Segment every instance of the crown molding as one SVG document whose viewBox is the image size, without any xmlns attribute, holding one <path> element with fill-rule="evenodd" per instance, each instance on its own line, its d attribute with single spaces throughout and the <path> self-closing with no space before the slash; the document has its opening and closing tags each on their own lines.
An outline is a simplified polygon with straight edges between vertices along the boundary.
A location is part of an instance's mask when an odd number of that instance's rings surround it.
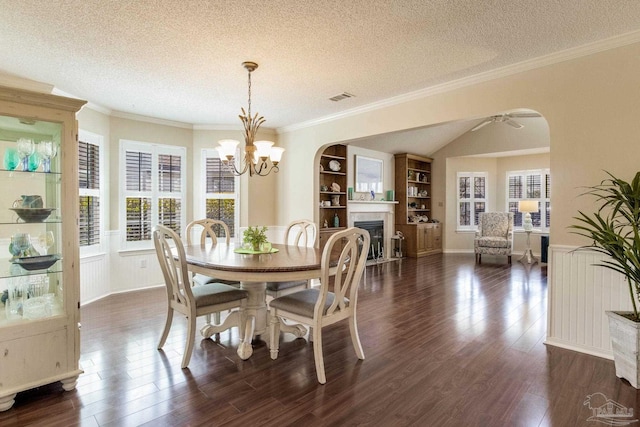
<svg viewBox="0 0 640 427">
<path fill-rule="evenodd" d="M 194 130 L 211 131 L 235 131 L 244 132 L 244 127 L 241 125 L 227 125 L 205 124 L 192 125 Z M 273 128 L 261 127 L 258 133 L 261 134 L 265 134 L 275 136 L 278 134 L 277 130 Z"/>
<path fill-rule="evenodd" d="M 109 116 L 113 114 L 113 110 L 110 109 L 99 104 L 97 104 L 92 102 L 88 102 L 85 106 L 87 108 L 92 110 Z"/>
<path fill-rule="evenodd" d="M 241 125 L 221 124 L 194 124 L 193 127 L 194 130 L 203 130 L 224 131 L 242 131 L 245 129 Z"/>
<path fill-rule="evenodd" d="M 52 94 L 53 92 L 54 86 L 49 84 L 21 77 L 16 75 L 0 72 L 0 85 L 15 88 L 36 92 L 48 94 Z"/>
<path fill-rule="evenodd" d="M 631 32 L 577 47 L 568 49 L 495 69 L 437 85 L 362 106 L 331 115 L 283 127 L 277 129 L 278 134 L 299 130 L 368 112 L 373 111 L 446 92 L 488 81 L 497 79 L 570 60 L 591 55 L 600 52 L 640 42 L 640 31 Z"/>
<path fill-rule="evenodd" d="M 193 129 L 194 125 L 187 123 L 169 120 L 151 117 L 136 114 L 113 110 L 110 115 L 114 117 L 144 122 L 187 129 Z"/>
</svg>

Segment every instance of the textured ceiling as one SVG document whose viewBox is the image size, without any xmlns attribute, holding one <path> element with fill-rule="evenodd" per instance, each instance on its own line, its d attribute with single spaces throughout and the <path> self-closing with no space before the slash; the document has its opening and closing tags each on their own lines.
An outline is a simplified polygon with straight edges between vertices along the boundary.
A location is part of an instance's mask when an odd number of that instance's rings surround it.
<svg viewBox="0 0 640 427">
<path fill-rule="evenodd" d="M 261 64 L 253 76 L 253 110 L 266 116 L 266 127 L 277 128 L 321 118 L 428 87 L 640 29 L 640 2 L 628 0 L 521 0 L 501 1 L 479 0 L 273 0 L 269 1 L 233 0 L 205 1 L 185 0 L 0 0 L 0 71 L 53 85 L 59 90 L 112 110 L 193 124 L 238 125 L 239 108 L 246 105 L 246 73 L 240 64 L 247 59 Z M 327 99 L 346 90 L 356 97 L 335 103 Z"/>
</svg>

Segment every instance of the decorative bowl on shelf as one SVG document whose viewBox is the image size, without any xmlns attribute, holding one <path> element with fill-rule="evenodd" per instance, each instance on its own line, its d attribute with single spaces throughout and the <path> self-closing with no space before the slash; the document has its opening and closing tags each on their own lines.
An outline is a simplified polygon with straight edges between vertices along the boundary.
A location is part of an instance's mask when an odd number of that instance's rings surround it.
<svg viewBox="0 0 640 427">
<path fill-rule="evenodd" d="M 340 171 L 341 167 L 340 162 L 339 162 L 336 160 L 331 160 L 329 163 L 329 167 L 332 171 L 336 172 Z"/>
<path fill-rule="evenodd" d="M 55 208 L 9 208 L 17 214 L 19 218 L 28 223 L 33 223 L 42 222 L 47 219 Z"/>
<path fill-rule="evenodd" d="M 10 260 L 10 262 L 16 264 L 29 271 L 36 270 L 46 269 L 50 267 L 62 258 L 57 254 L 53 254 L 51 255 L 32 256 L 22 257 L 17 257 Z"/>
</svg>

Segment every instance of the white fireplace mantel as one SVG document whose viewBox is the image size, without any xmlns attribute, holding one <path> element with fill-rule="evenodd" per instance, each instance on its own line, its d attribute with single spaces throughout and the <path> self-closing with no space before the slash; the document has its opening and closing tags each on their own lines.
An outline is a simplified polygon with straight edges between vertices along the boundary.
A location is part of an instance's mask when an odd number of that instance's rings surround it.
<svg viewBox="0 0 640 427">
<path fill-rule="evenodd" d="M 382 220 L 384 224 L 384 254 L 385 258 L 389 258 L 392 253 L 391 237 L 393 236 L 395 228 L 394 214 L 395 212 L 394 205 L 398 203 L 397 201 L 372 201 L 350 200 L 347 202 L 348 224 L 349 227 L 353 226 L 354 222 L 363 221 L 371 221 Z"/>
</svg>

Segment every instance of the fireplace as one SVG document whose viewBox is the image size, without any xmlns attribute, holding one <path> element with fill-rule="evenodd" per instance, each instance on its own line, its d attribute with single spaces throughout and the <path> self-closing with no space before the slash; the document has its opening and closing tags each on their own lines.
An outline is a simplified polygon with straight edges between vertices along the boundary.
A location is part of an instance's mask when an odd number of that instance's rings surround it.
<svg viewBox="0 0 640 427">
<path fill-rule="evenodd" d="M 384 221 L 380 220 L 376 220 L 374 221 L 355 221 L 354 226 L 368 231 L 370 235 L 370 245 L 368 257 L 368 260 L 384 258 Z"/>
<path fill-rule="evenodd" d="M 376 259 L 376 261 L 387 260 L 393 256 L 393 248 L 392 239 L 394 232 L 394 206 L 398 202 L 388 201 L 368 201 L 350 200 L 348 203 L 348 212 L 347 221 L 349 227 L 354 226 L 360 227 L 367 229 L 370 233 L 371 241 L 369 248 L 369 259 Z M 377 231 L 368 228 L 367 224 L 376 224 Z M 365 228 L 360 225 L 365 223 Z M 371 248 L 371 243 L 373 246 L 373 251 Z M 378 250 L 378 241 L 380 246 Z"/>
</svg>

